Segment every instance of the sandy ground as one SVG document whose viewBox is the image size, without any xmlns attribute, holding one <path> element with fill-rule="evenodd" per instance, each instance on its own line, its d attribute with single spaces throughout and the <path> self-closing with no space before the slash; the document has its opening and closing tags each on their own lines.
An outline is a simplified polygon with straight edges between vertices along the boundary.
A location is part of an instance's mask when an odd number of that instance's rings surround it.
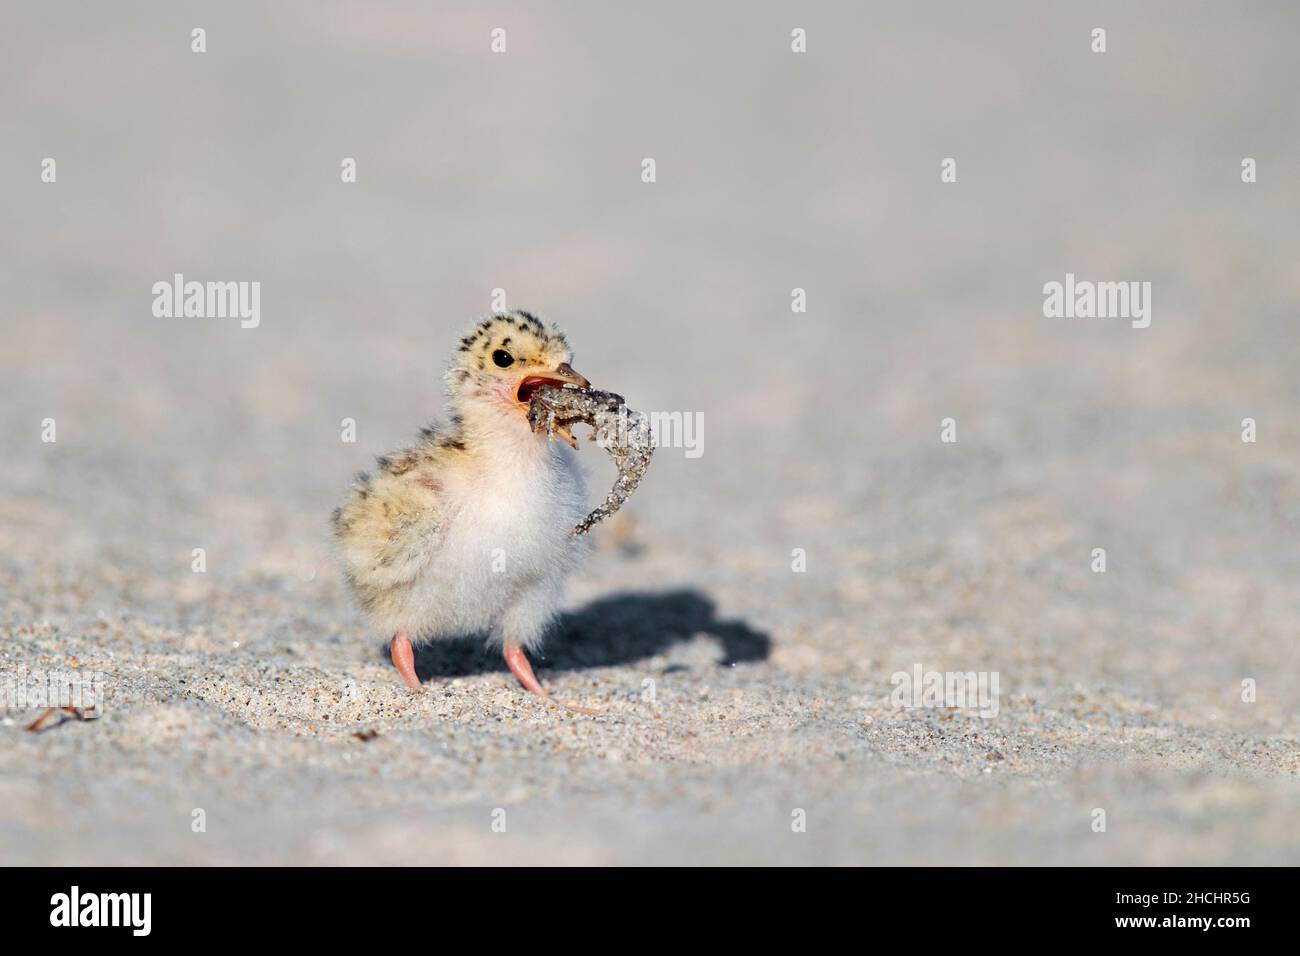
<svg viewBox="0 0 1300 956">
<path fill-rule="evenodd" d="M 613 14 L 602 5 L 425 5 L 11 4 L 0 44 L 3 338 L 0 354 L 0 663 L 6 676 L 46 667 L 103 676 L 105 715 L 26 734 L 34 708 L 0 713 L 0 853 L 5 863 L 1300 863 L 1300 507 L 1297 330 L 1300 138 L 1295 12 L 1280 5 L 1119 4 L 1085 11 L 960 5 L 642 7 Z M 603 526 L 538 673 L 560 696 L 601 708 L 589 718 L 531 700 L 473 640 L 420 654 L 428 693 L 409 697 L 347 599 L 329 552 L 326 521 L 352 474 L 442 411 L 440 372 L 458 333 L 497 289 L 569 330 L 580 371 L 641 407 L 703 415 L 703 455 L 664 448 L 619 523 Z M 1041 287 L 1064 276 L 1153 282 L 1152 324 L 1044 318 Z M 262 282 L 262 323 L 153 317 L 151 287 L 174 275 Z M 999 674 L 999 713 L 893 707 L 891 674 L 915 668 Z M 588 450 L 593 489 L 613 477 L 603 453 Z M 939 184 L 939 160 L 957 158 L 958 182 Z M 189 52 L 191 27 L 207 28 L 208 53 Z M 1108 52 L 1088 51 L 1092 27 L 1108 28 Z M 507 28 L 508 53 L 487 51 L 494 26 Z M 340 183 L 342 157 L 358 159 L 358 183 Z M 1257 158 L 1259 182 L 1241 183 L 1241 157 Z M 788 50 L 794 26 L 808 30 L 808 54 Z M 45 156 L 57 158 L 57 183 L 39 182 Z M 639 181 L 645 156 L 657 159 L 657 183 Z M 794 287 L 807 289 L 808 312 L 790 312 Z M 1244 417 L 1257 420 L 1258 442 L 1240 441 Z M 945 417 L 956 419 L 957 443 L 939 441 Z M 356 419 L 357 442 L 340 441 L 342 419 Z"/>
</svg>

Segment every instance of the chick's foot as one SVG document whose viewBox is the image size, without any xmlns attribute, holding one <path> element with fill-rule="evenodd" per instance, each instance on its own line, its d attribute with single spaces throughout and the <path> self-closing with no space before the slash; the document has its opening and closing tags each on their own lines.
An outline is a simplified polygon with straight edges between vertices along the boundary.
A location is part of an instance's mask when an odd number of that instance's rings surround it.
<svg viewBox="0 0 1300 956">
<path fill-rule="evenodd" d="M 416 693 L 422 693 L 424 689 L 415 672 L 413 648 L 406 632 L 399 632 L 393 637 L 390 647 L 392 661 L 410 689 Z"/>
</svg>

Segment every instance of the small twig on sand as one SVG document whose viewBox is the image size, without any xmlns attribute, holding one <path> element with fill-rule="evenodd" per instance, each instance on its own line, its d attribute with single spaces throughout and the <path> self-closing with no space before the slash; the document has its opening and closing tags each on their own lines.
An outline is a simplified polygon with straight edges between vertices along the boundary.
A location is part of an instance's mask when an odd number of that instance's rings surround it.
<svg viewBox="0 0 1300 956">
<path fill-rule="evenodd" d="M 50 727 L 54 719 L 62 714 L 69 714 L 81 721 L 87 721 L 96 719 L 98 715 L 93 707 L 84 709 L 73 707 L 49 707 L 24 729 L 28 732 L 38 733 Z M 62 718 L 57 723 L 63 723 Z"/>
</svg>

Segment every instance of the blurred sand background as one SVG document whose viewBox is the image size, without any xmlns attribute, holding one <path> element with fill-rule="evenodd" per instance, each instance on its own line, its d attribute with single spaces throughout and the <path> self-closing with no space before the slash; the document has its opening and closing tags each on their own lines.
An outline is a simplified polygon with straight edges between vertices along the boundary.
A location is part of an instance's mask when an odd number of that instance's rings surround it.
<svg viewBox="0 0 1300 956">
<path fill-rule="evenodd" d="M 32 710 L 0 713 L 0 855 L 5 863 L 1300 863 L 1299 318 L 1300 16 L 1290 4 L 745 4 L 5 3 L 0 42 L 0 444 L 0 665 L 104 673 L 105 717 L 26 734 Z M 561 696 L 602 707 L 598 718 L 554 711 L 525 695 L 496 660 L 467 645 L 420 657 L 430 692 L 413 700 L 348 601 L 328 551 L 327 518 L 353 474 L 442 412 L 441 372 L 456 339 L 496 289 L 569 331 L 579 370 L 639 408 L 703 413 L 704 455 L 662 449 L 620 524 L 604 526 L 538 674 Z M 1043 318 L 1041 287 L 1065 275 L 1154 283 L 1153 324 Z M 1000 673 L 999 716 L 891 707 L 892 672 L 924 668 Z M 261 281 L 262 321 L 154 318 L 151 285 L 179 271 L 191 279 Z M 603 453 L 585 450 L 594 494 L 613 477 Z M 958 183 L 939 183 L 940 159 L 957 158 Z M 508 53 L 489 53 L 491 28 L 507 29 Z M 359 182 L 340 183 L 341 158 L 357 158 Z M 1241 157 L 1258 160 L 1259 182 L 1241 183 Z M 808 53 L 790 53 L 791 28 L 807 29 Z M 940 444 L 939 420 L 952 416 L 959 442 Z M 1108 53 L 1089 52 L 1094 26 L 1108 30 Z M 190 53 L 192 27 L 206 28 L 208 53 Z M 1089 571 L 1092 548 L 1107 548 L 1107 574 Z M 808 313 L 791 314 L 792 288 L 807 289 Z M 1243 417 L 1258 421 L 1258 443 L 1239 440 Z M 38 178 L 45 156 L 57 158 L 57 184 Z M 645 156 L 657 159 L 657 183 L 639 181 Z M 339 441 L 345 417 L 357 420 L 357 444 Z M 206 549 L 207 574 L 190 572 L 194 547 Z M 57 420 L 57 444 L 40 442 L 44 418 Z M 1257 702 L 1240 701 L 1242 679 L 1258 681 Z"/>
</svg>

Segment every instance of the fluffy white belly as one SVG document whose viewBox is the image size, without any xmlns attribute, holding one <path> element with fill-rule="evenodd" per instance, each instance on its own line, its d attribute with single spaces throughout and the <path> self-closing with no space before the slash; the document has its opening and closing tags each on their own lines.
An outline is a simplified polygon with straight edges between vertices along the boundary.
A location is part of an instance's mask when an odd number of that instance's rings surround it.
<svg viewBox="0 0 1300 956">
<path fill-rule="evenodd" d="M 489 464 L 464 477 L 464 485 L 447 488 L 447 522 L 440 546 L 414 587 L 409 633 L 428 639 L 488 631 L 506 610 L 522 600 L 547 601 L 538 591 L 550 591 L 557 601 L 563 578 L 577 565 L 587 548 L 587 540 L 569 538 L 569 533 L 586 512 L 585 482 L 568 448 L 550 445 L 532 460 L 518 458 Z"/>
</svg>

